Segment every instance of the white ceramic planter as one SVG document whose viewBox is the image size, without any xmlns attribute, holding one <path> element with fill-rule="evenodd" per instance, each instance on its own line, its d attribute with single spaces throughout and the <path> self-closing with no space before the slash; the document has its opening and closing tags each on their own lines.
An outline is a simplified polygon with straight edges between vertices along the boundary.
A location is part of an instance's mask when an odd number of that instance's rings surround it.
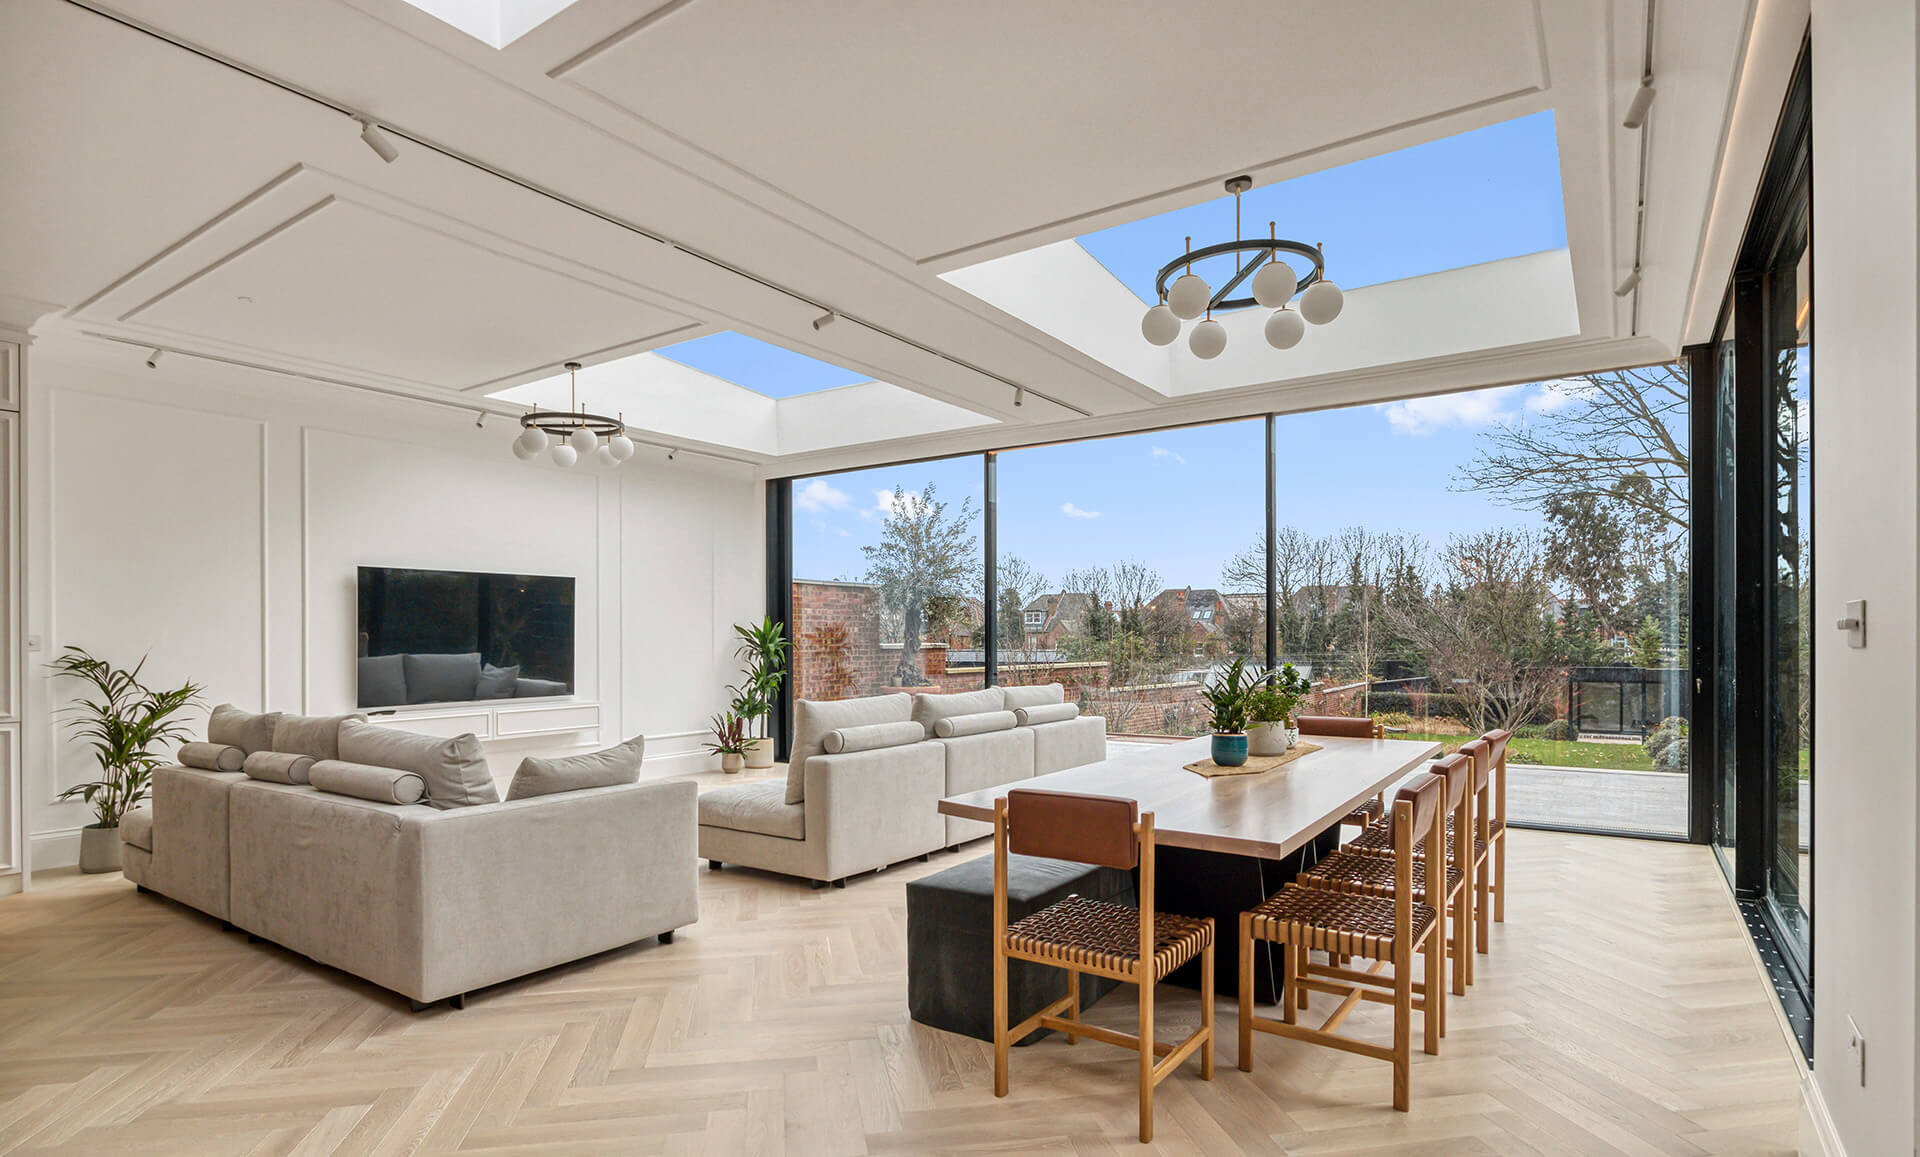
<svg viewBox="0 0 1920 1157">
<path fill-rule="evenodd" d="M 84 873 L 101 873 L 121 870 L 122 864 L 122 845 L 117 826 L 110 827 L 96 824 L 82 828 L 79 862 L 80 870 Z"/>
<path fill-rule="evenodd" d="M 774 765 L 772 738 L 751 738 L 746 740 L 744 758 L 745 766 L 750 769 L 768 769 Z"/>
<path fill-rule="evenodd" d="M 729 774 L 739 773 L 744 765 L 744 758 L 741 754 L 729 752 L 722 754 L 722 772 Z"/>
<path fill-rule="evenodd" d="M 1247 732 L 1249 743 L 1249 754 L 1253 756 L 1277 756 L 1283 754 L 1292 746 L 1287 737 L 1288 732 L 1280 722 L 1250 724 Z"/>
</svg>

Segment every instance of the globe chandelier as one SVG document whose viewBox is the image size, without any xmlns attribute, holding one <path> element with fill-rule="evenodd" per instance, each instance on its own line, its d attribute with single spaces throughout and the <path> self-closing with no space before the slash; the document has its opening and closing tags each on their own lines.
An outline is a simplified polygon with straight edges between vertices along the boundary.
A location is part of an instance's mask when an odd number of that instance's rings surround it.
<svg viewBox="0 0 1920 1157">
<path fill-rule="evenodd" d="M 1188 335 L 1188 348 L 1201 359 L 1218 357 L 1228 344 L 1226 329 L 1211 313 L 1259 307 L 1273 310 L 1264 327 L 1265 338 L 1275 349 L 1289 350 L 1303 338 L 1308 324 L 1326 325 L 1339 316 L 1343 305 L 1343 292 L 1326 278 L 1323 247 L 1276 237 L 1272 221 L 1268 239 L 1242 239 L 1240 197 L 1254 185 L 1251 177 L 1243 175 L 1225 181 L 1225 189 L 1235 197 L 1235 239 L 1194 249 L 1189 235 L 1186 252 L 1162 266 L 1154 283 L 1159 302 L 1147 310 L 1141 324 L 1142 335 L 1153 345 L 1168 346 L 1180 337 L 1183 321 L 1201 318 Z M 1234 273 L 1216 291 L 1192 266 L 1227 257 L 1234 256 Z M 1312 268 L 1302 277 L 1283 253 L 1307 259 Z M 1230 296 L 1245 283 L 1251 296 Z M 1169 278 L 1183 267 L 1185 271 L 1169 285 Z"/>
<path fill-rule="evenodd" d="M 623 417 L 611 418 L 581 410 L 577 400 L 577 373 L 582 368 L 579 362 L 567 362 L 564 367 L 569 373 L 569 409 L 541 411 L 537 405 L 518 420 L 522 430 L 512 443 L 513 454 L 522 461 L 528 461 L 547 450 L 556 466 L 569 467 L 590 456 L 601 465 L 611 466 L 627 461 L 635 452 L 635 444 L 626 434 Z"/>
</svg>

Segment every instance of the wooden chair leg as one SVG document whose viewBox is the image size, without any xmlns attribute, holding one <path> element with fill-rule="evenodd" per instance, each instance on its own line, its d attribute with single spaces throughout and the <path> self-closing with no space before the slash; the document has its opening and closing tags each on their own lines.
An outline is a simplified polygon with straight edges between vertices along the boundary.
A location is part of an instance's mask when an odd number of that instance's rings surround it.
<svg viewBox="0 0 1920 1157">
<path fill-rule="evenodd" d="M 1282 943 L 1281 948 L 1283 954 L 1281 984 L 1281 1008 L 1283 1022 L 1290 1024 L 1297 1023 L 1296 1004 L 1298 992 L 1298 961 L 1301 947 L 1290 938 Z"/>
<path fill-rule="evenodd" d="M 1079 1022 L 1081 1010 L 1080 975 L 1077 970 L 1068 969 L 1068 997 L 1069 1001 L 1065 1019 L 1075 1023 Z M 1066 1042 L 1070 1045 L 1078 1044 L 1078 1035 L 1070 1030 L 1065 1033 Z"/>
<path fill-rule="evenodd" d="M 1139 996 L 1139 1136 L 1142 1143 L 1152 1142 L 1153 1134 L 1153 1097 L 1154 1091 L 1153 1068 L 1156 1057 L 1154 1049 L 1154 982 L 1151 971 L 1151 962 L 1144 962 L 1143 970 L 1137 981 Z"/>
<path fill-rule="evenodd" d="M 1238 1066 L 1241 1071 L 1252 1072 L 1253 1024 L 1253 955 L 1254 945 L 1251 933 L 1252 914 L 1244 912 L 1240 915 L 1238 939 L 1239 990 L 1238 997 Z"/>
<path fill-rule="evenodd" d="M 1467 875 L 1463 880 L 1460 891 L 1458 912 L 1461 918 L 1456 925 L 1455 931 L 1464 965 L 1466 982 L 1470 987 L 1475 981 L 1475 893 L 1471 878 L 1472 866 L 1469 860 Z"/>
<path fill-rule="evenodd" d="M 1491 858 L 1481 860 L 1478 867 L 1476 883 L 1475 921 L 1478 953 L 1490 953 L 1491 907 Z"/>
<path fill-rule="evenodd" d="M 1394 948 L 1393 1102 L 1396 1110 L 1404 1112 L 1410 1110 L 1410 1088 L 1412 989 L 1411 946 L 1403 936 Z M 1441 935 L 1441 929 L 1437 926 L 1430 935 Z"/>
<path fill-rule="evenodd" d="M 1010 1048 L 1008 1016 L 1008 961 L 1002 946 L 996 945 L 994 960 L 993 983 L 994 1046 L 994 1091 L 996 1097 L 1006 1097 L 1009 1090 L 1009 1052 Z"/>
<path fill-rule="evenodd" d="M 1207 1034 L 1201 1045 L 1201 1073 L 1203 1080 L 1213 1080 L 1214 1044 L 1213 1033 L 1215 1018 L 1215 969 L 1214 946 L 1210 942 L 1202 952 L 1202 994 L 1201 1029 Z"/>
<path fill-rule="evenodd" d="M 1469 933 L 1466 921 L 1463 917 L 1464 889 L 1461 897 L 1449 906 L 1436 928 L 1436 934 L 1440 934 L 1449 927 L 1447 916 L 1451 916 L 1450 931 L 1446 940 L 1446 954 L 1452 958 L 1452 994 L 1459 996 L 1465 996 L 1469 979 L 1468 969 L 1471 950 L 1467 937 Z"/>
<path fill-rule="evenodd" d="M 1430 1055 L 1438 1055 L 1440 1038 L 1445 1034 L 1446 998 L 1444 979 L 1444 942 L 1437 929 L 1428 935 L 1424 955 L 1425 1008 L 1423 1013 L 1424 1045 L 1425 1052 Z"/>
<path fill-rule="evenodd" d="M 1498 923 L 1505 923 L 1505 902 L 1507 893 L 1506 870 L 1506 841 L 1507 833 L 1504 828 L 1500 837 L 1494 843 L 1493 920 Z"/>
</svg>

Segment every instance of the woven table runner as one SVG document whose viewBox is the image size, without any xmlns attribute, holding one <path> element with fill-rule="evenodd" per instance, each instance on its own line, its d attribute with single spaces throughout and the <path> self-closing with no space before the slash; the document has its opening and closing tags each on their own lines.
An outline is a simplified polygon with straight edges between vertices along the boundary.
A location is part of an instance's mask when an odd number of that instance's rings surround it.
<svg viewBox="0 0 1920 1157">
<path fill-rule="evenodd" d="M 1307 754 L 1322 750 L 1321 746 L 1305 742 L 1299 742 L 1290 750 L 1280 756 L 1250 756 L 1244 765 L 1233 767 L 1224 767 L 1213 762 L 1211 758 L 1184 765 L 1185 769 L 1205 777 L 1225 776 L 1262 773 L 1284 765 Z"/>
</svg>

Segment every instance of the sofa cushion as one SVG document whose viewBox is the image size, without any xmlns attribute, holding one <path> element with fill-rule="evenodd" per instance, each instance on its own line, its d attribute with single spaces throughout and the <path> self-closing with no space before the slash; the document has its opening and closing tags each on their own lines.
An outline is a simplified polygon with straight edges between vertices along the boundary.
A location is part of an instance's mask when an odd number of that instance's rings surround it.
<svg viewBox="0 0 1920 1157">
<path fill-rule="evenodd" d="M 1015 711 L 996 710 L 972 714 L 948 716 L 938 719 L 933 727 L 936 738 L 951 738 L 1012 729 L 1019 724 Z"/>
<path fill-rule="evenodd" d="M 153 814 L 150 807 L 140 807 L 123 813 L 119 827 L 120 837 L 123 843 L 151 852 L 153 848 L 152 837 Z"/>
<path fill-rule="evenodd" d="M 552 680 L 522 677 L 515 680 L 513 697 L 520 698 L 565 696 L 571 692 L 568 683 Z"/>
<path fill-rule="evenodd" d="M 357 704 L 362 707 L 378 707 L 407 704 L 407 688 L 404 671 L 404 656 L 399 654 L 358 658 L 357 668 Z"/>
<path fill-rule="evenodd" d="M 1017 708 L 1013 712 L 1021 726 L 1030 726 L 1071 720 L 1077 717 L 1080 709 L 1078 703 L 1060 703 Z"/>
<path fill-rule="evenodd" d="M 794 737 L 790 755 L 785 797 L 787 804 L 800 804 L 804 799 L 804 771 L 808 758 L 825 753 L 824 740 L 829 731 L 880 724 L 906 722 L 914 718 L 913 696 L 904 694 L 878 696 L 829 701 L 798 700 L 795 704 Z"/>
<path fill-rule="evenodd" d="M 496 803 L 499 798 L 478 739 L 472 732 L 448 739 L 411 733 L 351 718 L 341 724 L 339 731 L 339 760 L 414 772 L 424 779 L 427 801 L 437 809 Z"/>
<path fill-rule="evenodd" d="M 383 803 L 412 804 L 421 802 L 426 797 L 427 785 L 423 777 L 412 771 L 334 760 L 313 762 L 310 774 L 312 786 L 320 791 Z"/>
<path fill-rule="evenodd" d="M 521 666 L 498 667 L 491 664 L 483 664 L 473 697 L 478 700 L 509 698 L 513 697 Z"/>
<path fill-rule="evenodd" d="M 338 736 L 341 724 L 348 720 L 364 720 L 366 716 L 356 713 L 329 716 L 307 716 L 282 714 L 275 728 L 272 751 L 308 756 L 315 760 L 339 758 Z"/>
<path fill-rule="evenodd" d="M 822 741 L 823 751 L 827 754 L 844 754 L 900 746 L 925 741 L 926 730 L 918 723 L 908 721 L 842 728 L 827 732 Z"/>
<path fill-rule="evenodd" d="M 698 801 L 699 825 L 723 828 L 794 840 L 805 839 L 804 805 L 785 802 L 785 786 L 778 780 L 768 780 L 761 782 L 736 785 L 702 793 Z"/>
<path fill-rule="evenodd" d="M 1004 692 L 999 688 L 988 688 L 980 691 L 945 694 L 921 694 L 913 696 L 911 718 L 925 727 L 930 735 L 936 734 L 936 726 L 939 720 L 952 716 L 977 714 L 1005 710 Z"/>
<path fill-rule="evenodd" d="M 316 762 L 313 756 L 287 752 L 268 751 L 254 753 L 246 757 L 242 769 L 249 778 L 262 781 L 296 785 L 308 784 L 310 771 Z"/>
<path fill-rule="evenodd" d="M 280 713 L 259 714 L 247 712 L 230 704 L 223 704 L 215 707 L 210 715 L 207 732 L 208 742 L 239 747 L 246 755 L 256 751 L 273 750 L 275 730 L 281 717 Z"/>
<path fill-rule="evenodd" d="M 190 742 L 182 744 L 176 753 L 176 761 L 183 766 L 212 771 L 231 772 L 241 770 L 246 754 L 243 750 L 236 746 L 206 742 Z"/>
<path fill-rule="evenodd" d="M 1060 682 L 1054 682 L 1045 685 L 1002 687 L 1005 709 L 1011 710 L 1062 703 L 1065 699 L 1065 688 Z"/>
<path fill-rule="evenodd" d="M 404 673 L 409 703 L 418 703 L 474 700 L 483 662 L 479 652 L 452 654 L 404 654 Z"/>
<path fill-rule="evenodd" d="M 551 758 L 527 757 L 520 763 L 505 798 L 514 800 L 562 792 L 632 783 L 637 781 L 644 753 L 645 736 L 637 736 L 621 744 L 598 752 L 565 757 Z"/>
</svg>

